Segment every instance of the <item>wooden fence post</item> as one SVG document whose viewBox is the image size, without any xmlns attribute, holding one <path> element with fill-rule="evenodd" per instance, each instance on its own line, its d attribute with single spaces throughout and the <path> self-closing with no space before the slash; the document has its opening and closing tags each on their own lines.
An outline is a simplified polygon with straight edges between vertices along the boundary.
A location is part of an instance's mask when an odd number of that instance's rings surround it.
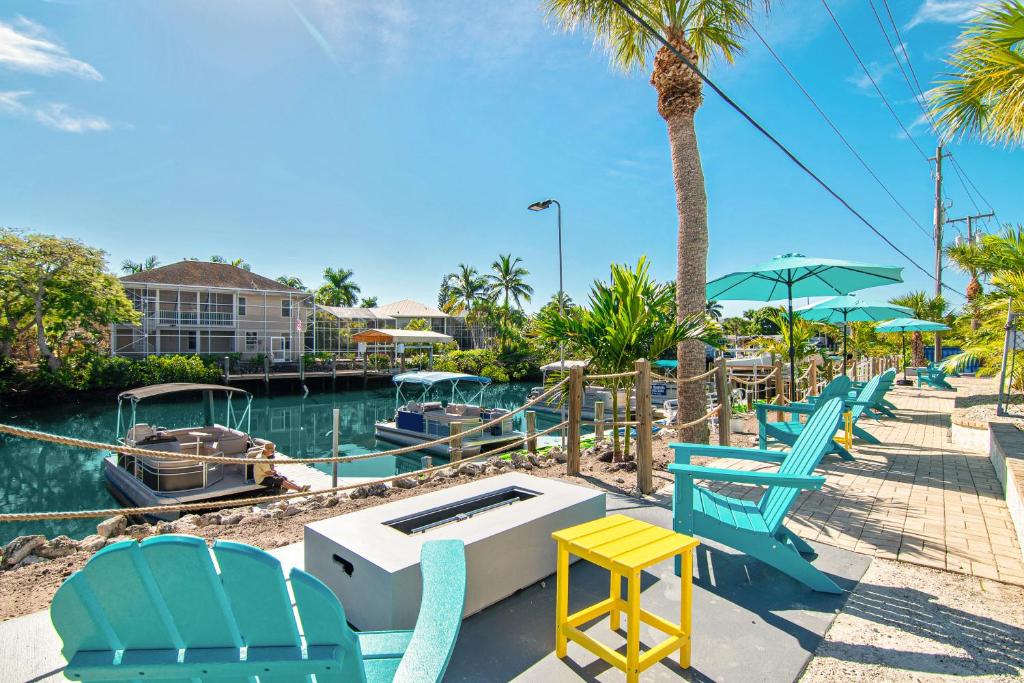
<svg viewBox="0 0 1024 683">
<path fill-rule="evenodd" d="M 646 359 L 640 359 L 634 362 L 637 374 L 636 384 L 637 444 L 636 454 L 637 470 L 637 485 L 641 493 L 645 495 L 653 492 L 652 412 L 651 397 L 651 368 L 650 361 Z"/>
<path fill-rule="evenodd" d="M 580 432 L 583 397 L 583 368 L 578 366 L 569 367 L 567 446 L 567 475 L 572 476 L 578 475 L 580 470 Z"/>
<path fill-rule="evenodd" d="M 731 429 L 731 394 L 726 359 L 724 355 L 717 360 L 718 367 L 716 375 L 716 389 L 718 396 L 720 408 L 718 417 L 719 445 L 729 446 Z"/>
<path fill-rule="evenodd" d="M 595 401 L 594 405 L 595 419 L 595 441 L 604 441 L 604 416 L 605 406 L 604 401 Z"/>
<path fill-rule="evenodd" d="M 338 487 L 338 461 L 336 460 L 339 454 L 340 409 L 334 407 L 332 410 L 332 457 L 336 459 L 332 462 L 332 488 Z"/>
<path fill-rule="evenodd" d="M 527 449 L 529 453 L 534 454 L 537 452 L 536 426 L 536 412 L 531 410 L 525 412 L 525 419 L 527 438 Z"/>
<path fill-rule="evenodd" d="M 782 360 L 775 360 L 773 364 L 774 370 L 773 368 L 775 391 L 775 403 L 780 404 L 784 395 L 782 364 Z M 780 411 L 776 411 L 776 421 L 781 422 L 784 420 L 784 414 Z"/>
<path fill-rule="evenodd" d="M 449 442 L 450 456 L 449 460 L 453 463 L 462 459 L 462 439 L 461 435 L 463 423 L 456 421 L 450 423 L 450 436 L 455 437 Z"/>
<path fill-rule="evenodd" d="M 818 388 L 817 365 L 813 358 L 810 364 L 808 377 L 809 391 L 809 395 L 818 396 Z"/>
</svg>

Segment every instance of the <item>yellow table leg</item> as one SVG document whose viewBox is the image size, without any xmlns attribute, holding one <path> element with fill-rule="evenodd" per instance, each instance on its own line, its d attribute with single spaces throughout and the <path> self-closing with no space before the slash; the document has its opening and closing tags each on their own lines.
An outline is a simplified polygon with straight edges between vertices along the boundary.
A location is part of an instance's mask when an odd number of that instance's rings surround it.
<svg viewBox="0 0 1024 683">
<path fill-rule="evenodd" d="M 556 601 L 556 657 L 565 658 L 567 651 L 567 640 L 563 632 L 563 626 L 567 623 L 568 613 L 568 592 L 569 554 L 564 543 L 558 542 L 557 554 Z"/>
<path fill-rule="evenodd" d="M 614 571 L 611 571 L 610 580 L 610 586 L 609 597 L 613 599 L 619 599 L 621 596 L 621 575 Z M 620 611 L 613 607 L 610 613 L 610 627 L 614 632 L 620 628 Z"/>
<path fill-rule="evenodd" d="M 640 591 L 641 575 L 640 571 L 632 571 L 628 576 L 627 599 L 628 612 L 627 617 L 627 664 L 626 679 L 627 683 L 639 683 L 639 664 L 640 616 Z"/>
<path fill-rule="evenodd" d="M 690 667 L 691 655 L 692 599 L 692 550 L 683 552 L 682 558 L 680 609 L 680 622 L 681 630 L 686 634 L 686 639 L 680 651 L 680 666 L 685 669 Z"/>
</svg>

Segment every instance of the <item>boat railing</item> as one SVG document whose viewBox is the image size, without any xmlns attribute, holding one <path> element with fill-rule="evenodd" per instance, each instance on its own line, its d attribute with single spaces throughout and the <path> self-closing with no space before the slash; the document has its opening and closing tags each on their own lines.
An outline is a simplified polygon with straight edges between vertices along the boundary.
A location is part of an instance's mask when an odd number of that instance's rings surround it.
<svg viewBox="0 0 1024 683">
<path fill-rule="evenodd" d="M 223 480 L 227 464 L 190 461 L 173 462 L 173 457 L 167 460 L 133 457 L 132 475 L 154 491 L 181 491 L 199 489 L 204 489 Z M 225 456 L 222 451 L 210 451 L 203 454 L 219 457 Z M 194 479 L 197 485 L 190 485 L 186 478 Z M 245 463 L 240 459 L 240 465 Z"/>
</svg>

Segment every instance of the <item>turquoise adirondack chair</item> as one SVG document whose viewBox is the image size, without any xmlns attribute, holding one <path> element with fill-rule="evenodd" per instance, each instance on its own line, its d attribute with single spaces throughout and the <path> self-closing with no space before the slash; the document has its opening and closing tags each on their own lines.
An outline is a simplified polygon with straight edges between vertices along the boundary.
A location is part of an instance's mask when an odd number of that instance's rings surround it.
<svg viewBox="0 0 1024 683">
<path fill-rule="evenodd" d="M 675 478 L 673 505 L 673 530 L 689 535 L 695 534 L 739 550 L 787 574 L 816 591 L 840 594 L 843 590 L 802 555 L 814 553 L 813 548 L 784 525 L 784 520 L 801 489 L 821 489 L 826 478 L 812 475 L 814 470 L 823 458 L 836 431 L 844 406 L 841 398 L 834 398 L 822 404 L 812 415 L 790 451 L 785 452 L 695 444 L 670 444 L 676 454 L 676 463 L 668 465 Z M 692 456 L 737 458 L 779 464 L 778 472 L 749 471 L 703 467 L 689 464 Z M 697 479 L 763 486 L 767 487 L 758 502 L 732 498 L 696 485 Z"/>
<path fill-rule="evenodd" d="M 875 419 L 881 419 L 882 415 L 894 418 L 897 417 L 892 411 L 897 407 L 885 399 L 885 394 L 890 390 L 894 383 L 897 370 L 891 369 L 882 373 L 879 377 L 879 381 L 873 396 L 865 397 L 864 414 Z M 863 381 L 851 382 L 852 390 L 847 394 L 848 401 L 857 401 L 861 393 L 868 383 Z M 814 403 L 819 397 L 808 397 L 808 402 Z"/>
<path fill-rule="evenodd" d="M 950 376 L 941 366 L 930 362 L 927 367 L 916 368 L 915 371 L 917 375 L 917 385 L 920 389 L 925 384 L 937 389 L 956 391 L 954 387 L 945 380 Z"/>
<path fill-rule="evenodd" d="M 822 405 L 832 398 L 846 398 L 849 392 L 851 381 L 844 375 L 840 375 L 826 385 L 815 403 L 796 402 L 783 406 L 761 403 L 755 405 L 756 415 L 759 425 L 759 447 L 764 450 L 767 446 L 767 439 L 771 438 L 784 444 L 792 446 L 806 425 L 800 421 L 800 415 L 811 415 Z M 854 461 L 853 455 L 839 443 L 834 442 L 825 453 L 835 453 L 845 460 Z M 785 412 L 791 416 L 790 420 L 778 422 L 770 422 L 767 415 L 771 411 Z"/>
<path fill-rule="evenodd" d="M 464 547 L 461 541 L 446 540 L 424 543 L 421 556 L 423 591 L 419 616 L 413 631 L 355 632 L 347 625 L 344 610 L 334 594 L 318 579 L 295 567 L 286 580 L 278 559 L 250 545 L 218 540 L 212 549 L 216 567 L 203 538 L 168 534 L 137 542 L 118 542 L 103 549 L 59 588 L 52 602 L 51 617 L 69 663 L 64 675 L 76 681 L 153 680 L 281 683 L 299 681 L 333 683 L 375 683 L 381 681 L 440 681 L 447 667 L 461 624 L 466 582 Z M 301 623 L 297 623 L 288 586 L 289 582 Z"/>
</svg>

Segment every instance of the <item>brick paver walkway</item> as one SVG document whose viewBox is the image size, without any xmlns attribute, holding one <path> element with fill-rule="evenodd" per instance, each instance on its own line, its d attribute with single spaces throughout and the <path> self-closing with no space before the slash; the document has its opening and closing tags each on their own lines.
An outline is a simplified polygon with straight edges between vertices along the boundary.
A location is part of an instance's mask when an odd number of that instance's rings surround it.
<svg viewBox="0 0 1024 683">
<path fill-rule="evenodd" d="M 897 419 L 861 420 L 859 424 L 883 442 L 879 447 L 855 440 L 853 453 L 857 462 L 845 462 L 829 455 L 818 470 L 828 477 L 822 491 L 803 493 L 795 505 L 787 525 L 803 538 L 885 558 L 1024 585 L 1024 563 L 994 469 L 985 454 L 954 449 L 948 437 L 954 393 L 898 386 L 887 396 L 898 406 Z M 713 487 L 738 497 L 758 498 L 761 490 L 730 485 Z M 715 466 L 761 468 L 749 462 L 731 461 Z"/>
</svg>

